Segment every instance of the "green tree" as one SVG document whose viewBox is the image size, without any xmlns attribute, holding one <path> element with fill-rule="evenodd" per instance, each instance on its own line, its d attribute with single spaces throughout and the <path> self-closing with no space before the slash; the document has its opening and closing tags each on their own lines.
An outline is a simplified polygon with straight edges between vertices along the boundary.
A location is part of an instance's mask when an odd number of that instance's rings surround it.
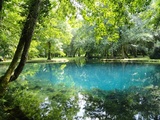
<svg viewBox="0 0 160 120">
<path fill-rule="evenodd" d="M 44 19 L 43 17 L 43 23 L 41 24 L 39 24 L 39 26 L 36 31 L 37 31 L 35 37 L 36 39 L 41 41 L 41 44 L 40 44 L 43 48 L 44 51 L 46 51 L 46 55 L 48 60 L 51 60 L 53 54 L 54 55 L 59 55 L 63 56 L 66 54 L 63 51 L 63 45 L 67 45 L 71 38 L 70 27 L 67 21 L 68 20 L 63 20 L 56 17 L 55 18 L 56 12 L 57 11 L 53 10 L 49 12 L 48 17 L 47 15 Z"/>
<path fill-rule="evenodd" d="M 83 7 L 81 11 L 81 15 L 82 14 L 84 19 L 90 24 L 94 24 L 95 25 L 95 29 L 94 29 L 97 43 L 100 43 L 101 40 L 105 39 L 108 41 L 112 42 L 123 41 L 122 33 L 122 29 L 125 27 L 127 27 L 127 29 L 130 29 L 130 27 L 134 26 L 131 20 L 130 15 L 138 15 L 142 12 L 145 11 L 150 4 L 151 0 L 147 1 L 143 0 L 142 1 L 136 0 L 132 1 L 126 0 L 128 1 L 123 0 L 117 1 L 102 0 L 98 1 L 94 0 L 90 1 L 86 0 L 84 1 L 80 1 Z M 120 54 L 124 54 L 125 50 L 125 44 L 124 47 L 121 43 L 121 49 L 120 47 L 122 53 Z"/>
<path fill-rule="evenodd" d="M 70 45 L 70 53 L 71 51 L 70 55 L 73 56 L 75 56 L 77 53 L 80 57 L 81 54 L 83 54 L 87 57 L 91 57 L 94 52 L 95 52 L 96 48 L 96 40 L 95 36 L 94 32 L 95 34 L 94 30 L 95 26 L 84 24 L 83 24 L 81 28 L 80 26 L 80 28 L 76 30 L 77 29 L 73 29 L 73 33 L 74 37 L 73 37 L 71 42 Z"/>
<path fill-rule="evenodd" d="M 18 1 L 13 0 L 12 2 L 5 1 L 3 6 L 4 6 L 5 9 L 2 10 L 1 24 L 0 27 L 1 25 L 0 33 L 1 31 L 0 38 L 0 46 L 1 50 L 0 52 L 1 56 L 6 57 L 7 57 L 11 58 L 13 55 L 17 45 L 20 34 L 21 28 L 22 28 L 22 24 L 25 18 L 25 15 L 22 15 L 22 12 L 25 11 L 22 7 L 21 7 L 24 2 L 23 1 L 20 5 Z M 14 4 L 15 6 L 11 5 Z"/>
<path fill-rule="evenodd" d="M 1 0 L 0 3 L 0 11 L 2 11 L 3 1 L 4 0 Z"/>
<path fill-rule="evenodd" d="M 0 79 L 0 87 L 1 91 L 3 90 L 10 81 L 14 80 L 18 77 L 22 70 L 25 64 L 27 57 L 28 52 L 32 37 L 35 25 L 36 25 L 36 21 L 38 17 L 40 4 L 41 0 L 35 0 L 31 1 L 30 9 L 29 10 L 28 17 L 26 19 L 26 23 L 25 21 L 24 27 L 22 31 L 21 37 L 18 44 L 17 49 L 10 65 L 8 69 L 4 75 Z M 18 65 L 19 58 L 20 60 L 19 64 Z"/>
</svg>

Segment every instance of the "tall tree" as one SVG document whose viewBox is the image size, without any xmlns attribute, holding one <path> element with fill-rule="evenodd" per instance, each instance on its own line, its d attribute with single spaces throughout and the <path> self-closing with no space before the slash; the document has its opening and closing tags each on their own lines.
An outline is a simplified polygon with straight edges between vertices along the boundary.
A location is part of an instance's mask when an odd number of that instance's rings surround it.
<svg viewBox="0 0 160 120">
<path fill-rule="evenodd" d="M 1 19 L 2 15 L 2 12 L 3 0 L 0 0 L 0 24 L 1 26 L 1 21 L 2 17 Z"/>
<path fill-rule="evenodd" d="M 26 1 L 19 3 L 19 0 L 17 1 L 18 0 L 6 1 L 8 0 L 4 1 L 3 8 L 1 16 L 0 31 L 0 57 L 1 55 L 4 59 L 9 58 L 13 58 L 14 53 L 19 40 L 23 25 L 27 15 L 28 9 L 27 10 L 24 6 L 26 2 Z"/>
<path fill-rule="evenodd" d="M 17 48 L 11 63 L 8 69 L 4 75 L 0 79 L 0 90 L 3 91 L 9 82 L 14 80 L 18 77 L 22 70 L 25 64 L 27 57 L 28 52 L 30 45 L 33 33 L 36 23 L 38 17 L 39 11 L 41 0 L 31 0 L 31 4 L 29 10 L 28 17 L 26 19 L 26 23 L 25 21 L 24 27 L 22 31 L 21 37 L 18 44 Z M 18 64 L 18 62 L 20 58 L 20 62 Z"/>
<path fill-rule="evenodd" d="M 2 10 L 3 2 L 3 0 L 0 0 L 0 12 Z"/>
</svg>

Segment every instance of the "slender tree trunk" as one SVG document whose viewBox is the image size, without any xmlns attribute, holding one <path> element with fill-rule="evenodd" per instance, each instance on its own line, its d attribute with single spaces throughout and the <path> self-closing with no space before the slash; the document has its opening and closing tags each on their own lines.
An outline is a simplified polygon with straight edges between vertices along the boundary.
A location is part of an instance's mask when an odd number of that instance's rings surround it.
<svg viewBox="0 0 160 120">
<path fill-rule="evenodd" d="M 27 56 L 28 51 L 31 41 L 31 40 L 33 33 L 36 22 L 38 16 L 40 4 L 41 0 L 33 0 L 30 2 L 32 2 L 30 7 L 29 14 L 26 20 L 26 22 L 22 31 L 21 37 L 18 44 L 17 48 L 11 63 L 8 69 L 4 75 L 0 79 L 0 90 L 3 91 L 9 82 L 10 80 L 14 80 L 18 77 L 22 70 L 25 64 Z M 19 63 L 19 66 L 18 64 L 18 60 L 20 59 L 21 56 L 21 59 Z M 17 64 L 18 66 L 17 68 Z"/>
<path fill-rule="evenodd" d="M 0 27 L 1 27 L 2 15 L 2 10 L 3 4 L 3 0 L 0 0 Z"/>
<path fill-rule="evenodd" d="M 47 60 L 51 60 L 51 43 L 52 42 L 48 41 L 48 56 Z"/>
<path fill-rule="evenodd" d="M 10 78 L 14 71 L 18 63 L 18 61 L 21 55 L 23 49 L 24 43 L 22 40 L 20 40 L 17 47 L 16 51 L 12 60 L 12 62 L 11 62 L 9 67 L 4 75 L 4 77 L 3 75 L 0 79 L 0 90 L 6 87 L 6 86 L 10 80 Z"/>
<path fill-rule="evenodd" d="M 2 11 L 3 1 L 5 0 L 0 0 L 0 13 Z"/>
<path fill-rule="evenodd" d="M 33 34 L 36 23 L 38 17 L 40 0 L 35 0 L 31 6 L 28 17 L 27 16 L 27 21 L 26 21 L 22 34 L 23 32 L 21 39 L 21 40 L 25 42 L 22 55 L 21 54 L 21 59 L 19 64 L 16 69 L 15 68 L 14 74 L 11 78 L 10 81 L 16 80 L 22 71 L 26 62 L 28 55 L 28 53 L 29 49 Z"/>
<path fill-rule="evenodd" d="M 130 57 L 127 52 L 126 47 L 124 49 L 124 53 L 127 58 L 131 58 Z"/>
<path fill-rule="evenodd" d="M 126 51 L 126 46 L 124 45 L 122 45 L 122 58 L 126 58 L 124 57 L 130 58 Z"/>
<path fill-rule="evenodd" d="M 121 50 L 122 54 L 122 58 L 125 58 L 125 48 L 122 44 Z"/>
<path fill-rule="evenodd" d="M 71 41 L 70 46 L 70 51 L 69 56 L 74 57 L 74 53 L 75 49 L 74 46 L 75 42 L 75 38 L 78 36 L 74 36 Z"/>
</svg>

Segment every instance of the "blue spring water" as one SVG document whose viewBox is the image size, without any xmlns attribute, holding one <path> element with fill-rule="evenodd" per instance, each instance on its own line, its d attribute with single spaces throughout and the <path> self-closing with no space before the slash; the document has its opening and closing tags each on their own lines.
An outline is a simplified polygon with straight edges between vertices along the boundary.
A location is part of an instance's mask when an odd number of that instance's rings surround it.
<svg viewBox="0 0 160 120">
<path fill-rule="evenodd" d="M 159 100 L 158 98 L 159 94 L 157 89 L 160 85 L 160 65 L 148 64 L 140 64 L 118 63 L 88 63 L 84 64 L 68 63 L 27 63 L 22 73 L 19 78 L 21 81 L 25 80 L 35 86 L 31 86 L 31 93 L 33 89 L 37 89 L 42 90 L 47 97 L 45 97 L 44 102 L 40 104 L 40 108 L 49 111 L 53 108 L 58 107 L 62 104 L 66 111 L 61 112 L 66 116 L 72 105 L 77 109 L 74 105 L 74 102 L 78 103 L 79 111 L 75 110 L 76 113 L 73 120 L 87 120 L 86 118 L 89 117 L 89 120 L 94 119 L 94 120 L 99 119 L 105 120 L 110 119 L 117 120 L 130 120 L 134 118 L 137 120 L 142 119 L 151 120 L 155 119 L 159 120 Z M 64 84 L 65 85 L 72 88 L 78 88 L 75 90 L 78 98 L 74 100 L 75 97 L 70 98 L 69 101 L 65 101 L 69 106 L 64 105 L 64 101 L 70 93 L 72 96 L 74 90 L 65 92 L 63 88 Z M 62 89 L 44 89 L 44 92 L 42 86 L 47 84 L 51 85 L 58 85 L 52 87 L 62 87 Z M 5 66 L 0 66 L 0 74 L 6 70 L 7 66 L 3 65 Z M 149 87 L 151 86 L 158 86 L 153 89 L 136 89 L 138 88 Z M 87 92 L 79 91 L 80 89 L 88 91 Z M 56 110 L 61 111 L 61 109 L 56 108 Z M 50 110 L 50 105 L 50 104 L 53 104 Z M 119 90 L 117 91 L 111 91 L 113 90 Z M 55 102 L 49 102 L 53 100 Z M 25 96 L 24 100 L 27 98 Z M 74 109 L 70 111 L 73 112 Z M 118 91 L 123 90 L 125 91 Z M 23 86 L 22 89 L 23 92 Z"/>
<path fill-rule="evenodd" d="M 74 63 L 53 63 L 49 64 L 49 63 L 45 64 L 35 63 L 31 63 L 26 65 L 21 76 L 28 80 L 37 81 L 37 82 L 41 82 L 45 81 L 51 84 L 64 84 L 68 86 L 74 86 L 81 89 L 91 89 L 112 90 L 116 90 L 114 89 L 123 90 L 132 87 L 143 87 L 152 85 L 153 86 L 158 86 L 158 82 L 160 79 L 160 67 L 159 65 L 147 64 L 143 64 L 113 63 L 89 63 L 82 65 L 78 65 Z"/>
</svg>

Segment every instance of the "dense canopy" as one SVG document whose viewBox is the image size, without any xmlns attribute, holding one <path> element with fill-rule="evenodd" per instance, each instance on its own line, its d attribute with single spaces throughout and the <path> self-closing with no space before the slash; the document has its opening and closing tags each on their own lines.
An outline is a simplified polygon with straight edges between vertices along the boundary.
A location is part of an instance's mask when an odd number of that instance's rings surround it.
<svg viewBox="0 0 160 120">
<path fill-rule="evenodd" d="M 75 56 L 98 57 L 103 57 L 114 58 L 112 57 L 122 58 L 140 55 L 146 55 L 151 56 L 156 58 L 159 56 L 151 55 L 156 47 L 159 47 L 159 31 L 160 11 L 159 6 L 160 2 L 157 0 L 121 0 L 119 1 L 113 0 L 59 0 L 61 1 L 56 0 L 44 0 L 41 5 L 41 10 L 36 28 L 34 34 L 29 52 L 28 60 L 37 57 L 48 57 L 49 60 L 53 57 L 64 56 Z M 0 40 L 0 54 L 1 58 L 8 59 L 12 58 L 19 40 L 21 32 L 28 10 L 29 0 L 22 1 L 20 0 L 13 0 L 11 1 L 4 1 L 3 5 L 3 9 L 1 11 L 1 29 Z"/>
<path fill-rule="evenodd" d="M 145 57 L 149 59 L 160 59 L 160 0 L 0 0 L 0 62 L 5 61 L 11 61 L 5 72 L 2 66 L 0 73 L 0 119 L 13 120 L 13 119 L 36 120 L 44 120 L 53 119 L 57 120 L 66 119 L 80 119 L 73 115 L 75 115 L 79 109 L 83 111 L 80 103 L 85 101 L 86 105 L 85 107 L 86 111 L 84 119 L 89 116 L 96 119 L 126 119 L 139 117 L 135 120 L 142 119 L 160 119 L 159 110 L 160 106 L 159 102 L 159 67 L 156 66 L 153 73 L 149 72 L 144 73 L 144 76 L 153 74 L 146 79 L 143 79 L 144 81 L 149 79 L 150 85 L 140 88 L 136 87 L 131 87 L 124 91 L 113 90 L 109 92 L 103 90 L 95 89 L 80 92 L 74 85 L 75 84 L 69 75 L 66 75 L 66 80 L 72 81 L 74 83 L 69 88 L 62 84 L 54 85 L 54 86 L 42 83 L 45 87 L 40 86 L 41 82 L 46 82 L 39 80 L 38 82 L 32 81 L 28 81 L 24 78 L 27 75 L 35 76 L 40 68 L 40 73 L 47 75 L 52 78 L 55 71 L 56 77 L 64 77 L 64 69 L 68 67 L 71 64 L 56 64 L 61 66 L 55 68 L 49 64 L 44 64 L 39 68 L 35 63 L 30 70 L 26 70 L 22 76 L 20 81 L 15 81 L 19 76 L 23 69 L 27 60 L 31 60 L 35 58 L 42 58 L 49 62 L 55 57 L 71 57 L 86 58 L 78 61 L 81 65 L 77 64 L 76 67 L 82 67 L 86 60 L 95 59 L 117 59 Z M 140 80 L 140 76 L 137 71 L 130 76 L 138 75 L 137 81 Z M 82 76 L 86 76 L 87 72 L 84 70 Z M 31 69 L 33 68 L 37 69 L 34 73 Z M 112 73 L 113 69 L 112 68 L 108 70 Z M 51 72 L 53 68 L 54 72 Z M 72 72 L 77 72 L 73 70 Z"/>
</svg>

